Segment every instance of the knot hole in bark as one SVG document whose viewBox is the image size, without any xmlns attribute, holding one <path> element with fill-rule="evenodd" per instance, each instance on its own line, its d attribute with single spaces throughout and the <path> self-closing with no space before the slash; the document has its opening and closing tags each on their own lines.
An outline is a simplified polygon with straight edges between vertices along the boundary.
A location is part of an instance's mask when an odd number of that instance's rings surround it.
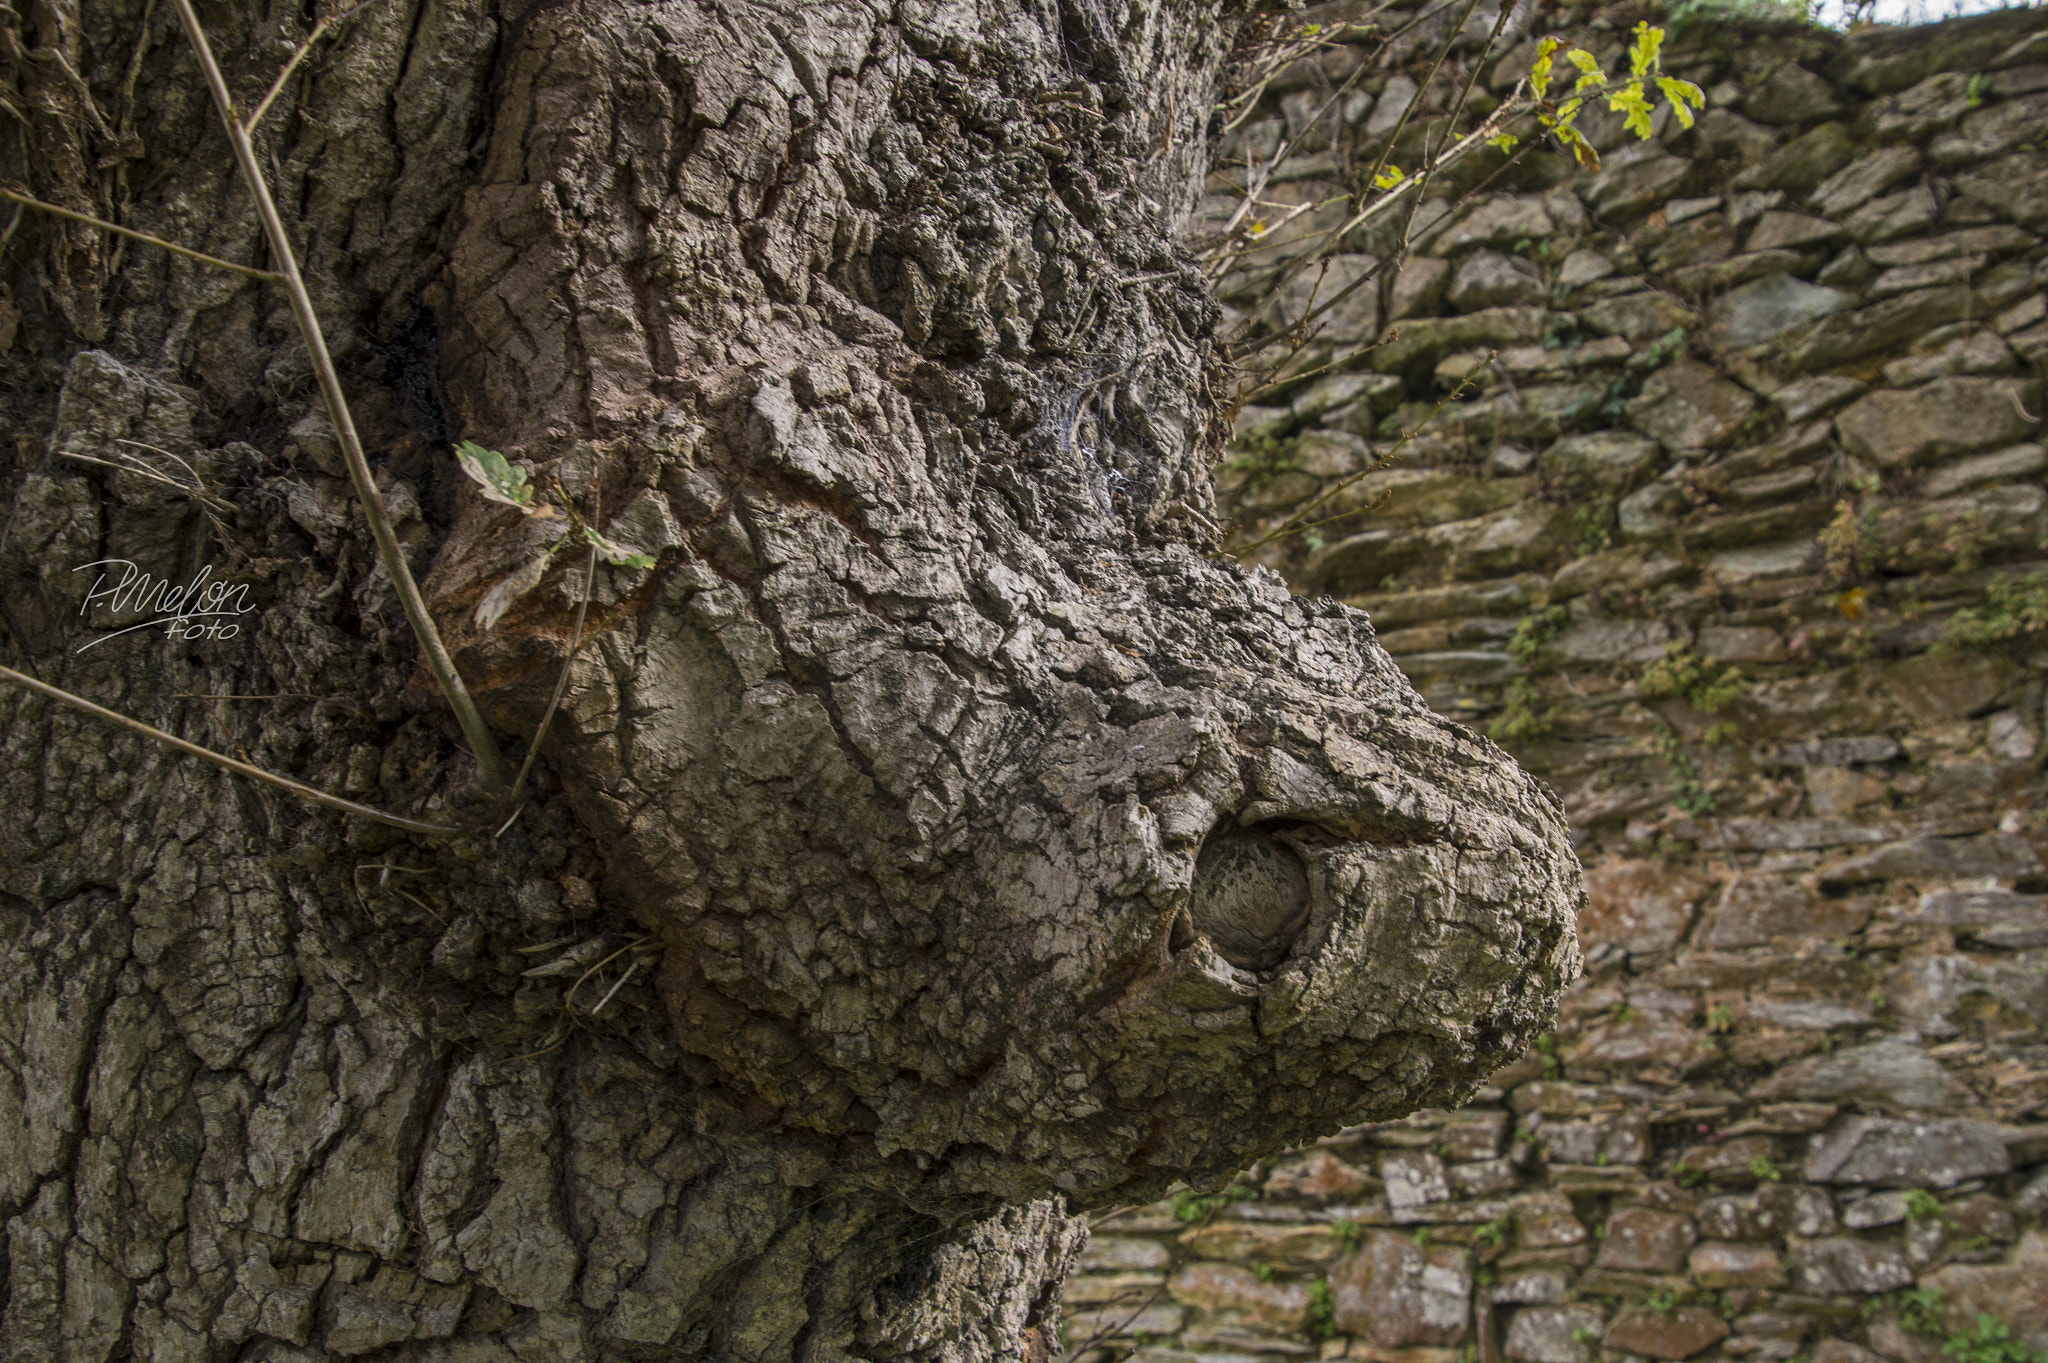
<svg viewBox="0 0 2048 1363">
<path fill-rule="evenodd" d="M 1309 884 L 1301 859 L 1291 847 L 1262 831 L 1234 830 L 1211 838 L 1199 855 L 1190 902 L 1190 914 L 1195 930 L 1207 936 L 1218 952 L 1233 965 L 1249 971 L 1268 971 L 1283 961 L 1309 918 Z"/>
</svg>

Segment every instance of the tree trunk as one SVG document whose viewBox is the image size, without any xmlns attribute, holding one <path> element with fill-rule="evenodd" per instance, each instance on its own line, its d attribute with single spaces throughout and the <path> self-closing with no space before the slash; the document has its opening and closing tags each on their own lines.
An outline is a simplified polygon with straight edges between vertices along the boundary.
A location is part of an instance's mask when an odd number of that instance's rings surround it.
<svg viewBox="0 0 2048 1363">
<path fill-rule="evenodd" d="M 1491 745 L 1426 711 L 1354 612 L 1207 556 L 1223 375 L 1207 337 L 1215 309 L 1173 243 L 1201 172 L 1213 84 L 1239 18 L 1192 0 L 832 0 L 802 7 L 686 0 L 381 0 L 288 81 L 257 140 L 294 227 L 386 494 L 465 673 L 516 758 L 547 701 L 587 589 L 590 623 L 527 806 L 499 838 L 419 839 L 303 805 L 19 691 L 0 688 L 0 1218 L 7 1226 L 0 1358 L 60 1359 L 1042 1359 L 1082 1212 L 1218 1178 L 1289 1142 L 1461 1096 L 1533 1037 L 1574 968 L 1578 870 L 1556 802 Z M 0 566 L 11 664 L 184 736 L 359 800 L 446 821 L 490 816 L 365 534 L 283 298 L 270 288 L 95 229 L 29 214 L 10 234 L 0 307 L 13 461 Z M 149 0 L 37 0 L 0 16 L 10 121 L 0 171 L 45 198 L 240 262 L 264 264 L 257 224 L 173 13 Z M 563 526 L 480 499 L 448 452 L 458 437 L 501 451 L 654 567 L 585 569 Z M 183 583 L 205 567 L 252 608 L 215 637 L 124 625 L 111 559 Z M 237 95 L 252 107 L 310 22 L 276 0 L 207 11 Z M 483 596 L 545 558 L 539 583 L 484 631 Z"/>
</svg>

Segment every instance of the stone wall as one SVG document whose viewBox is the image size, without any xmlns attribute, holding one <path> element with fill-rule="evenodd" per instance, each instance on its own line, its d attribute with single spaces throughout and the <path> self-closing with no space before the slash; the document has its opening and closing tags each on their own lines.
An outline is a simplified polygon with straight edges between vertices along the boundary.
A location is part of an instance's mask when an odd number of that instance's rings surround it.
<svg viewBox="0 0 2048 1363">
<path fill-rule="evenodd" d="M 1303 592 L 1330 592 L 1369 612 L 1384 644 L 1437 709 L 1493 732 L 1566 800 L 1588 872 L 1587 971 L 1550 1038 L 1459 1110 L 1351 1131 L 1248 1172 L 1230 1189 L 1108 1217 L 1067 1291 L 1068 1343 L 1098 1363 L 1246 1363 L 1318 1356 L 1390 1360 L 1788 1359 L 1930 1363 L 1984 1311 L 2036 1349 L 2048 1339 L 2048 864 L 2040 755 L 2048 648 L 2048 458 L 2039 442 L 2048 333 L 2048 10 L 2017 10 L 1925 28 L 1838 35 L 1793 27 L 1711 25 L 1672 37 L 1666 64 L 1710 92 L 1700 126 L 1635 146 L 1592 119 L 1606 164 L 1589 175 L 1548 151 L 1527 156 L 1466 204 L 1454 199 L 1501 165 L 1490 151 L 1417 213 L 1413 257 L 1339 303 L 1239 418 L 1232 460 L 1220 471 L 1241 552 L 1325 495 L 1311 529 L 1253 552 Z M 1340 43 L 1282 74 L 1229 146 L 1241 163 L 1299 133 L 1304 152 L 1271 178 L 1264 200 L 1315 206 L 1368 165 L 1416 91 L 1434 20 L 1406 39 L 1418 62 L 1328 98 L 1369 49 L 1342 4 L 1309 11 Z M 1279 331 L 1393 250 L 1390 233 L 1347 241 L 1327 274 L 1276 285 L 1273 271 L 1338 224 L 1339 209 L 1312 207 L 1274 230 L 1225 286 L 1233 323 Z M 1530 66 L 1534 33 L 1566 31 L 1616 67 L 1630 15 L 1524 11 L 1467 101 L 1480 114 Z M 1444 108 L 1421 108 L 1392 159 L 1408 166 Z M 1234 208 L 1243 165 L 1219 171 L 1211 220 Z"/>
</svg>

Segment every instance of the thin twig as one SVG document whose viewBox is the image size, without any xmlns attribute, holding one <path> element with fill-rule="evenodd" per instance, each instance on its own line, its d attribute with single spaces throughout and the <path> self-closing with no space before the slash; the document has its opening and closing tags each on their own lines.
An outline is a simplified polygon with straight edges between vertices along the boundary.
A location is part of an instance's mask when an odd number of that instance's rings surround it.
<svg viewBox="0 0 2048 1363">
<path fill-rule="evenodd" d="M 1264 163 L 1246 198 L 1220 230 L 1226 235 L 1233 231 L 1250 207 L 1253 200 L 1309 133 L 1313 131 L 1374 65 L 1372 59 L 1362 59 L 1357 69 L 1338 86 L 1315 112 L 1304 122 L 1302 133 L 1281 143 Z M 1259 103 L 1255 98 L 1247 106 L 1245 112 L 1224 129 L 1225 133 L 1231 132 L 1257 109 Z M 1261 81 L 1258 88 L 1261 95 L 1265 87 L 1283 66 L 1277 67 Z M 1230 259 L 1226 249 L 1224 260 Z"/>
<path fill-rule="evenodd" d="M 1305 123 L 1305 129 L 1311 129 L 1323 120 L 1323 115 L 1327 115 L 1339 97 L 1348 90 L 1370 70 L 1376 70 L 1376 64 L 1389 47 L 1406 35 L 1408 31 L 1420 23 L 1423 18 L 1429 18 L 1444 8 L 1448 8 L 1453 0 L 1444 0 L 1444 4 L 1418 12 L 1403 25 L 1382 39 L 1370 57 L 1358 63 L 1358 68 L 1327 100 L 1323 100 L 1323 105 L 1315 111 L 1315 117 Z M 1237 226 L 1251 205 L 1251 200 L 1262 188 L 1266 188 L 1266 184 L 1278 166 L 1291 155 L 1296 145 L 1300 145 L 1300 137 L 1291 137 L 1286 141 L 1280 143 L 1262 170 L 1245 197 L 1245 203 L 1239 206 L 1235 212 L 1223 227 L 1223 233 L 1228 233 Z M 1219 258 L 1217 258 L 1217 268 L 1209 277 L 1211 283 L 1220 278 L 1229 271 L 1231 264 L 1246 254 L 1245 248 L 1240 248 L 1234 252 L 1229 247 L 1229 240 L 1219 248 Z M 1425 80 L 1415 95 L 1415 99 L 1403 112 L 1401 119 L 1401 127 L 1395 128 L 1395 135 L 1386 140 L 1386 149 L 1393 149 L 1395 142 L 1401 135 L 1401 129 L 1407 126 L 1407 119 L 1430 88 L 1430 83 Z M 1253 102 L 1241 116 L 1230 125 L 1234 129 L 1255 111 L 1258 105 Z M 1446 46 L 1443 51 L 1450 52 L 1450 43 L 1456 43 L 1458 36 L 1453 30 L 1450 39 L 1446 39 Z M 1375 179 L 1384 164 L 1384 149 L 1382 149 L 1382 162 L 1371 171 Z M 1275 290 L 1284 289 L 1286 282 L 1292 282 L 1292 276 L 1288 276 Z M 1481 51 L 1476 61 L 1485 61 L 1485 51 Z M 1442 65 L 1442 57 L 1438 57 L 1438 65 Z M 1342 233 L 1337 233 L 1340 240 Z M 1306 130 L 1302 135 L 1308 135 Z M 1249 161 L 1246 168 L 1249 170 Z M 1260 309 L 1263 314 L 1265 309 Z"/>
<path fill-rule="evenodd" d="M 462 834 L 472 830 L 394 815 L 329 794 L 318 789 L 205 748 L 4 666 L 0 666 L 0 678 L 170 747 L 318 804 L 407 831 L 439 836 Z"/>
<path fill-rule="evenodd" d="M 272 254 L 276 260 L 336 434 L 383 563 L 421 647 L 423 656 L 462 728 L 477 761 L 480 784 L 491 793 L 506 788 L 509 774 L 494 738 L 463 682 L 419 591 L 369 467 L 309 293 L 300 274 L 293 247 L 257 161 L 248 133 L 236 114 L 235 106 L 191 0 L 173 0 L 205 78 L 234 152 L 242 178 L 254 201 Z"/>
<path fill-rule="evenodd" d="M 253 134 L 291 76 L 319 40 L 331 29 L 336 28 L 377 0 L 362 0 L 362 2 L 336 14 L 321 18 L 308 36 L 299 46 L 275 79 L 270 88 L 256 108 L 243 123 L 245 131 Z"/>
<path fill-rule="evenodd" d="M 1399 238 L 1390 257 L 1396 272 L 1406 265 L 1416 230 L 1416 221 L 1432 178 L 1444 167 L 1444 145 L 1451 139 L 1484 63 L 1484 57 L 1499 40 L 1516 7 L 1513 0 L 1508 0 L 1500 8 L 1493 30 L 1482 47 L 1480 57 L 1468 65 L 1465 82 L 1451 103 L 1439 134 L 1427 151 L 1424 166 L 1419 169 L 1419 182 L 1403 222 Z M 1506 103 L 1513 104 L 1521 95 L 1524 85 L 1519 80 Z M 1437 219 L 1443 221 L 1456 214 L 1458 205 L 1454 205 Z M 1473 12 L 1470 5 L 1458 24 L 1460 30 Z M 1498 128 L 1505 121 L 1497 118 L 1482 125 Z M 1471 191 L 1459 200 L 1460 205 L 1473 196 Z"/>
<path fill-rule="evenodd" d="M 630 963 L 619 979 L 592 1010 L 590 1016 L 595 1018 L 632 977 L 642 962 L 636 959 Z"/>
<path fill-rule="evenodd" d="M 570 1034 L 570 1030 L 565 1028 L 555 1035 L 553 1040 L 547 1042 L 540 1049 L 513 1057 L 509 1063 L 515 1063 L 526 1060 L 540 1057 L 554 1050 L 565 1042 Z"/>
<path fill-rule="evenodd" d="M 152 452 L 177 463 L 183 467 L 191 479 L 194 486 L 204 486 L 205 481 L 197 468 L 188 460 L 172 451 L 148 443 L 125 438 L 117 438 L 115 443 L 132 446 Z M 132 459 L 135 456 L 123 456 Z"/>
<path fill-rule="evenodd" d="M 1114 1337 L 1129 1326 L 1157 1301 L 1167 1285 L 1163 1280 L 1150 1294 L 1141 1301 L 1138 1307 L 1121 1321 L 1113 1325 L 1104 1320 L 1093 1335 L 1066 1350 L 1059 1363 L 1075 1363 L 1087 1351 L 1106 1340 Z M 1220 1205 L 1211 1205 L 1205 1211 L 1199 1222 L 1192 1230 L 1198 1232 L 1208 1227 L 1221 1209 Z M 1098 1320 L 1111 1309 L 1135 1295 L 1135 1288 L 1118 1295 L 1098 1310 Z M 1091 1232 L 1110 1217 L 1090 1221 Z"/>
<path fill-rule="evenodd" d="M 1415 96 L 1404 110 L 1401 118 L 1385 143 L 1368 179 L 1371 184 L 1387 168 L 1388 158 L 1411 120 L 1420 109 L 1476 6 L 1478 0 L 1466 0 L 1465 9 L 1453 25 L 1429 72 L 1420 83 Z M 1483 48 L 1473 63 L 1474 71 L 1484 61 L 1488 48 Z M 1457 110 L 1453 109 L 1446 116 L 1455 119 Z"/>
<path fill-rule="evenodd" d="M 598 550 L 594 544 L 590 551 L 572 633 L 571 645 L 560 670 L 554 691 L 539 723 L 526 755 L 505 798 L 507 804 L 516 802 L 536 758 L 551 722 L 565 694 L 573 665 L 580 644 L 598 561 Z M 500 835 L 511 826 L 510 817 L 499 830 Z M 515 808 L 511 818 L 516 818 L 519 809 Z"/>
<path fill-rule="evenodd" d="M 1168 270 L 1116 280 L 1115 287 L 1123 287 L 1146 283 L 1179 278 L 1181 272 L 1177 270 Z"/>
<path fill-rule="evenodd" d="M 1418 173 L 1419 182 L 1402 226 L 1401 237 L 1395 252 L 1397 258 L 1406 260 L 1415 232 L 1415 222 L 1431 180 L 1442 167 L 1443 147 L 1455 128 L 1471 89 L 1476 80 L 1481 63 L 1476 61 L 1468 66 L 1466 81 L 1444 117 L 1442 131 L 1425 155 L 1425 164 Z M 1513 5 L 1502 5 L 1493 33 L 1482 49 L 1482 54 L 1490 50 L 1511 15 Z M 1467 8 L 1460 17 L 1457 28 L 1461 31 L 1475 9 L 1477 0 L 1468 0 Z M 1432 82 L 1449 54 L 1448 45 L 1429 76 Z"/>
<path fill-rule="evenodd" d="M 1334 49 L 1339 44 L 1318 34 L 1304 41 L 1297 33 L 1297 42 L 1291 45 L 1284 42 L 1264 61 L 1263 68 L 1249 87 L 1217 106 L 1219 111 L 1225 111 L 1242 104 L 1246 110 L 1222 128 L 1223 135 L 1234 132 L 1258 107 L 1271 83 L 1281 71 L 1319 51 Z"/>
<path fill-rule="evenodd" d="M 437 921 L 445 928 L 449 921 L 431 906 L 416 896 L 404 890 L 393 887 L 388 887 L 390 893 L 411 902 Z"/>
<path fill-rule="evenodd" d="M 185 483 L 149 467 L 141 461 L 129 457 L 131 462 L 119 463 L 78 453 L 74 451 L 58 451 L 60 457 L 106 468 L 159 482 L 189 496 L 211 510 L 232 513 L 236 508 L 211 494 L 203 487 Z"/>
<path fill-rule="evenodd" d="M 570 987 L 564 997 L 564 1008 L 573 1008 L 573 1000 L 582 983 L 600 970 L 605 965 L 623 955 L 644 945 L 648 939 L 644 933 L 636 936 L 625 945 L 601 959 L 584 971 Z"/>
<path fill-rule="evenodd" d="M 1442 132 L 1429 152 L 1429 160 L 1434 163 L 1449 139 L 1460 115 L 1465 109 L 1484 63 L 1484 58 L 1500 40 L 1516 9 L 1515 3 L 1504 3 L 1500 7 L 1493 29 L 1481 49 L 1480 56 L 1468 65 L 1465 82 L 1452 102 Z"/>
<path fill-rule="evenodd" d="M 1249 404 L 1271 392 L 1294 385 L 1314 376 L 1349 365 L 1364 356 L 1398 338 L 1401 329 L 1395 327 L 1378 340 L 1360 345 L 1349 354 L 1338 356 L 1315 368 L 1273 379 L 1245 393 L 1242 402 Z M 1317 335 L 1323 329 L 1317 328 Z"/>
<path fill-rule="evenodd" d="M 135 46 L 131 53 L 122 84 L 122 106 L 117 130 L 124 133 L 129 129 L 134 108 L 134 92 L 150 42 L 151 24 L 156 0 L 145 0 Z"/>
<path fill-rule="evenodd" d="M 1344 302 L 1356 291 L 1406 258 L 1405 229 L 1404 244 L 1394 255 L 1377 258 L 1350 284 L 1334 296 L 1305 314 L 1300 323 L 1309 323 Z M 1540 145 L 1537 139 L 1523 139 L 1515 151 L 1486 177 L 1451 203 L 1439 221 L 1455 216 L 1462 208 L 1488 189 L 1494 181 L 1515 165 L 1531 150 Z M 1256 341 L 1230 341 L 1233 359 L 1255 354 L 1291 334 L 1283 331 Z M 1240 333 L 1255 316 L 1239 325 Z M 1519 88 L 1511 99 L 1519 97 Z M 1341 362 L 1333 361 L 1331 367 Z"/>
<path fill-rule="evenodd" d="M 1333 247 L 1321 255 L 1307 257 L 1285 271 L 1272 287 L 1268 304 L 1239 323 L 1239 332 L 1255 322 L 1304 269 L 1333 253 L 1346 235 L 1402 202 L 1427 179 L 1429 173 L 1455 163 L 1497 133 L 1507 118 L 1525 110 L 1505 106 L 1450 150 L 1434 165 L 1405 179 L 1329 234 Z M 1303 317 L 1303 324 L 1339 305 L 1366 282 L 1380 276 L 1391 257 L 1377 261 L 1339 293 Z M 1236 356 L 1254 354 L 1291 334 L 1292 328 L 1251 344 L 1249 351 L 1238 348 L 1249 343 L 1234 340 L 1230 343 Z M 1457 201 L 1461 205 L 1473 196 L 1469 193 Z M 1402 242 L 1413 226 L 1412 214 Z"/>
<path fill-rule="evenodd" d="M 1165 1291 L 1167 1284 L 1163 1279 L 1122 1320 L 1113 1322 L 1106 1318 L 1109 1313 L 1138 1296 L 1137 1289 L 1127 1289 L 1097 1309 L 1098 1326 L 1094 1333 L 1062 1354 L 1061 1363 L 1075 1363 L 1082 1355 L 1105 1341 L 1116 1337 L 1144 1314 Z"/>
<path fill-rule="evenodd" d="M 1392 190 L 1359 211 L 1353 218 L 1327 237 L 1328 245 L 1319 252 L 1309 254 L 1293 266 L 1285 269 L 1268 291 L 1266 301 L 1237 324 L 1231 344 L 1234 352 L 1240 343 L 1238 339 L 1273 308 L 1304 269 L 1322 259 L 1326 259 L 1342 248 L 1345 237 L 1358 227 L 1426 185 L 1433 174 L 1459 159 L 1471 149 L 1469 138 L 1448 156 L 1440 155 L 1442 139 L 1438 139 L 1438 150 L 1428 155 L 1426 165 L 1418 168 L 1418 172 L 1394 186 Z M 1387 159 L 1411 119 L 1421 107 L 1477 1 L 1467 0 L 1466 8 L 1453 28 L 1430 71 L 1403 112 L 1398 124 L 1383 146 L 1374 165 L 1358 191 L 1361 195 L 1370 191 L 1387 165 Z M 1250 353 L 1265 349 L 1276 341 L 1301 330 L 1316 317 L 1339 305 L 1365 284 L 1381 274 L 1386 260 L 1376 262 L 1324 305 L 1307 310 L 1295 328 L 1277 332 L 1256 345 Z M 1511 6 L 1504 6 L 1504 17 L 1472 63 L 1472 72 L 1476 72 L 1497 39 Z M 1221 278 L 1233 264 L 1250 251 L 1241 247 L 1237 252 L 1223 256 L 1211 276 L 1212 282 Z M 1480 131 L 1495 129 L 1506 120 L 1506 115 L 1497 110 Z M 1291 141 L 1276 153 L 1275 164 L 1294 148 Z M 1414 211 L 1411 207 L 1408 223 L 1404 229 L 1404 246 L 1408 230 L 1412 231 Z M 1316 115 L 1318 121 L 1336 99 L 1334 95 Z M 1457 116 L 1454 109 L 1446 123 L 1445 137 Z M 1354 80 L 1367 69 L 1368 64 L 1361 64 L 1360 70 L 1353 75 Z M 1469 77 L 1465 91 L 1469 92 L 1471 82 Z M 1235 223 L 1239 219 L 1235 214 L 1231 221 Z"/>
<path fill-rule="evenodd" d="M 1385 455 L 1338 483 L 1297 511 L 1272 532 L 1233 555 L 1239 559 L 1272 542 L 1355 513 L 1351 510 L 1310 524 L 1302 524 L 1303 518 L 1342 493 L 1365 477 L 1386 467 L 1433 420 L 1448 406 L 1459 399 L 1476 381 L 1474 376 L 1493 364 L 1496 352 L 1489 354 L 1486 364 L 1465 377 L 1453 391 L 1441 401 Z"/>
<path fill-rule="evenodd" d="M 168 698 L 177 699 L 226 700 L 297 700 L 329 703 L 355 709 L 360 712 L 368 713 L 362 703 L 351 698 L 309 693 L 170 693 Z"/>
<path fill-rule="evenodd" d="M 8 188 L 0 187 L 0 197 L 20 205 L 96 227 L 147 243 L 202 263 L 268 282 L 284 282 L 284 277 L 278 273 L 221 259 L 133 229 L 127 228 L 92 215 L 60 207 Z"/>
</svg>

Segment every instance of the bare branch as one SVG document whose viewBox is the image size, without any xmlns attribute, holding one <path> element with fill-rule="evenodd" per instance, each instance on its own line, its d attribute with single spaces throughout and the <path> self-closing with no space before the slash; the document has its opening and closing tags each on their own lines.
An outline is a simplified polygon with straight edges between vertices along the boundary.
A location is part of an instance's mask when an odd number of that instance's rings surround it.
<svg viewBox="0 0 2048 1363">
<path fill-rule="evenodd" d="M 1412 429 L 1404 433 L 1398 443 L 1384 455 L 1333 486 L 1293 514 L 1272 532 L 1236 553 L 1234 557 L 1241 559 L 1268 544 L 1355 513 L 1348 511 L 1314 522 L 1305 522 L 1304 518 L 1371 474 L 1386 468 L 1415 437 L 1450 404 L 1460 399 L 1476 381 L 1473 375 L 1493 366 L 1497 353 L 1489 353 L 1486 364 L 1469 374 Z"/>
<path fill-rule="evenodd" d="M 173 0 L 213 97 L 245 183 L 254 199 L 272 254 L 282 268 L 280 280 L 288 294 L 352 481 L 372 530 L 380 558 L 394 586 L 426 660 L 465 733 L 478 764 L 480 784 L 494 793 L 509 785 L 509 774 L 492 734 L 464 684 L 419 591 L 369 467 L 309 293 L 300 274 L 294 251 L 258 163 L 246 129 L 238 117 L 222 73 L 191 0 Z"/>
<path fill-rule="evenodd" d="M 302 783 L 194 744 L 147 724 L 1 665 L 0 678 L 157 742 L 323 806 L 368 819 L 406 831 L 438 836 L 461 835 L 472 830 L 394 815 L 332 795 Z"/>
<path fill-rule="evenodd" d="M 1533 108 L 1533 102 L 1504 104 L 1479 127 L 1447 151 L 1434 165 L 1403 180 L 1329 235 L 1338 245 L 1349 232 L 1380 217 L 1426 180 L 1428 172 L 1446 168 L 1471 153 L 1497 133 L 1508 120 Z M 1367 282 L 1377 277 L 1389 261 L 1380 259 L 1343 290 L 1304 316 L 1296 326 L 1307 323 L 1338 305 Z M 1332 255 L 1334 250 L 1304 258 L 1272 285 L 1269 299 L 1274 298 L 1305 269 Z M 1237 354 L 1253 354 L 1288 335 L 1284 331 L 1251 345 Z M 1263 308 L 1246 319 L 1240 329 L 1264 314 Z M 1478 192 L 1475 188 L 1459 199 L 1461 205 Z M 1245 343 L 1232 341 L 1233 349 Z"/>
<path fill-rule="evenodd" d="M 92 226 L 153 245 L 198 262 L 268 282 L 283 282 L 283 276 L 275 272 L 224 260 L 133 229 L 127 228 L 92 215 L 60 207 L 8 188 L 0 187 L 0 197 L 19 205 Z"/>
<path fill-rule="evenodd" d="M 317 22 L 313 30 L 299 46 L 277 76 L 268 91 L 255 109 L 243 122 L 244 131 L 253 134 L 293 73 L 322 37 L 377 1 L 361 0 L 361 2 L 337 14 L 324 17 Z"/>
<path fill-rule="evenodd" d="M 1318 307 L 1312 302 L 1296 324 L 1252 346 L 1251 351 L 1239 351 L 1244 333 L 1257 324 L 1281 299 L 1290 285 L 1310 266 L 1326 260 L 1342 248 L 1345 238 L 1353 231 L 1387 211 L 1427 184 L 1431 175 L 1460 159 L 1479 143 L 1468 139 L 1447 155 L 1441 154 L 1441 138 L 1426 158 L 1426 165 L 1362 208 L 1341 227 L 1323 234 L 1325 244 L 1284 270 L 1267 290 L 1265 302 L 1240 321 L 1229 344 L 1237 355 L 1256 353 L 1291 335 L 1298 338 L 1314 318 L 1339 305 L 1360 288 L 1381 275 L 1388 262 L 1380 259 L 1332 298 Z M 1361 198 L 1375 189 L 1393 148 L 1424 101 L 1447 60 L 1478 0 L 1468 0 L 1428 72 L 1357 192 Z M 1477 72 L 1503 30 L 1514 5 L 1507 4 L 1493 32 L 1474 59 L 1459 104 L 1470 89 Z M 1256 247 L 1248 246 L 1231 251 L 1226 244 L 1209 278 L 1214 282 Z M 1446 0 L 1445 4 L 1427 9 L 1383 42 L 1376 56 L 1383 54 L 1390 44 L 1426 16 L 1438 13 L 1456 0 Z M 1371 66 L 1364 62 L 1339 91 L 1319 109 L 1309 127 L 1320 121 L 1343 93 Z M 1513 112 L 1503 112 L 1516 102 L 1514 97 L 1491 117 L 1481 130 L 1482 141 L 1488 130 L 1496 132 Z M 1270 166 L 1229 223 L 1235 226 L 1271 173 Z M 1277 149 L 1272 164 L 1276 164 L 1292 150 L 1298 138 Z M 1404 237 L 1412 230 L 1413 207 Z M 1448 137 L 1451 124 L 1447 123 L 1444 136 Z"/>
</svg>

